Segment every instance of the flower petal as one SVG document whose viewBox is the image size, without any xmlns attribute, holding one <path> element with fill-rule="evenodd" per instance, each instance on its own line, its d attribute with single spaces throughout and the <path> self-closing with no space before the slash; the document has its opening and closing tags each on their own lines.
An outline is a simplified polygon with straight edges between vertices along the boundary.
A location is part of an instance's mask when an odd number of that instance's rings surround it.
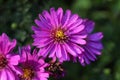
<svg viewBox="0 0 120 80">
<path fill-rule="evenodd" d="M 72 45 L 68 43 L 64 43 L 64 45 L 67 51 L 68 52 L 75 57 L 77 56 L 77 52 L 75 50 L 72 46 Z"/>
<path fill-rule="evenodd" d="M 11 72 L 13 71 L 7 70 L 6 69 L 7 80 L 15 80 L 15 75 Z"/>
<path fill-rule="evenodd" d="M 98 41 L 102 39 L 103 37 L 103 36 L 102 32 L 97 32 L 99 33 L 95 33 L 89 36 L 89 40 L 94 41 Z"/>
<path fill-rule="evenodd" d="M 4 54 L 6 54 L 12 51 L 13 49 L 16 45 L 17 41 L 14 39 L 11 41 L 10 41 L 8 36 L 4 33 L 3 33 L 1 37 L 0 44 L 0 52 Z"/>
<path fill-rule="evenodd" d="M 95 60 L 96 58 L 96 56 L 94 52 L 92 52 L 92 48 L 91 48 L 87 46 L 88 47 L 85 47 L 86 52 L 85 50 L 85 52 L 89 54 L 86 54 L 94 58 Z"/>
<path fill-rule="evenodd" d="M 18 65 L 19 59 L 20 61 L 20 56 L 18 55 L 13 55 L 15 56 L 11 56 L 9 60 L 10 64 L 13 65 Z"/>
<path fill-rule="evenodd" d="M 1 73 L 0 79 L 3 80 L 7 80 L 8 77 L 6 73 L 6 70 L 3 70 Z"/>
<path fill-rule="evenodd" d="M 37 19 L 35 19 L 35 22 L 37 26 L 43 28 L 44 29 L 48 29 L 48 26 L 47 26 L 39 20 Z"/>
<path fill-rule="evenodd" d="M 57 45 L 56 55 L 59 59 L 62 55 L 61 50 L 62 52 L 60 44 Z"/>
<path fill-rule="evenodd" d="M 48 21 L 49 25 L 52 25 L 50 26 L 54 28 L 55 26 L 53 19 L 49 13 L 48 11 L 44 10 L 43 13 L 42 13 L 46 20 Z"/>
<path fill-rule="evenodd" d="M 63 10 L 60 6 L 60 8 L 58 8 L 57 13 L 58 18 L 58 22 L 60 25 L 63 15 Z"/>
<path fill-rule="evenodd" d="M 57 47 L 57 44 L 54 44 L 53 48 L 51 49 L 49 57 L 51 58 L 55 56 L 56 51 Z"/>
<path fill-rule="evenodd" d="M 44 47 L 52 43 L 54 41 L 51 39 L 47 39 L 47 40 L 42 42 L 41 39 L 39 42 L 39 38 L 36 42 L 36 40 L 33 41 L 35 42 L 31 45 L 36 46 L 39 48 Z"/>
<path fill-rule="evenodd" d="M 40 14 L 39 13 L 39 17 L 41 21 L 44 25 L 45 28 L 50 29 L 50 25 L 48 24 L 49 22 Z"/>
<path fill-rule="evenodd" d="M 70 25 L 75 23 L 77 21 L 78 17 L 78 16 L 79 15 L 75 14 L 71 16 L 68 23 L 70 23 L 66 25 L 69 26 L 70 26 Z"/>
<path fill-rule="evenodd" d="M 53 48 L 54 44 L 51 44 L 46 47 L 40 49 L 38 53 L 40 57 L 41 56 L 46 57 L 52 48 Z"/>
<path fill-rule="evenodd" d="M 77 39 L 73 38 L 75 39 L 71 38 L 70 41 L 73 41 L 71 42 L 76 43 L 82 45 L 86 44 L 86 41 L 84 39 L 80 39 L 76 38 Z"/>
<path fill-rule="evenodd" d="M 82 19 L 78 19 L 77 21 L 70 25 L 67 25 L 69 30 L 71 30 L 79 26 L 80 26 L 83 21 Z"/>
<path fill-rule="evenodd" d="M 81 25 L 77 27 L 72 30 L 70 30 L 71 32 L 71 34 L 75 34 L 80 32 L 86 27 L 83 25 Z"/>
<path fill-rule="evenodd" d="M 87 19 L 83 21 L 86 23 L 84 23 L 86 27 L 87 28 L 85 28 L 88 33 L 91 33 L 93 31 L 95 23 L 92 21 Z"/>
<path fill-rule="evenodd" d="M 53 19 L 55 26 L 58 27 L 58 20 L 57 15 L 54 8 L 51 8 L 50 11 L 51 16 Z"/>
<path fill-rule="evenodd" d="M 88 46 L 92 47 L 96 49 L 100 49 L 99 50 L 103 49 L 103 46 L 101 42 L 90 42 L 89 41 Z"/>
<path fill-rule="evenodd" d="M 61 54 L 62 52 L 62 56 L 64 60 L 69 60 L 68 57 L 67 52 L 63 44 L 61 47 L 61 52 L 62 50 Z"/>
<path fill-rule="evenodd" d="M 64 16 L 63 15 L 62 23 L 62 27 L 65 27 L 68 23 L 69 19 L 71 15 L 71 11 L 70 10 L 66 10 L 66 12 Z"/>
</svg>

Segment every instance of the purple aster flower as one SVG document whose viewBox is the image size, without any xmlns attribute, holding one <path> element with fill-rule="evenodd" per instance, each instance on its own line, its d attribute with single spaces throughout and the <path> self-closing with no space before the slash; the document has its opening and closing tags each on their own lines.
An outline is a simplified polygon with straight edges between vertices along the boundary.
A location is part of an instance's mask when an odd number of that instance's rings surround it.
<svg viewBox="0 0 120 80">
<path fill-rule="evenodd" d="M 38 57 L 36 49 L 35 48 L 32 54 L 31 54 L 30 50 L 31 50 L 29 45 L 27 46 L 26 46 L 19 50 L 21 51 L 19 51 L 21 55 L 20 63 L 20 67 L 23 73 L 22 75 L 19 75 L 20 80 L 48 80 L 46 79 L 50 76 L 49 75 L 46 71 L 45 73 L 45 69 L 44 69 L 48 64 L 44 62 L 44 60 L 43 59 Z"/>
<path fill-rule="evenodd" d="M 52 9 L 51 7 L 50 12 L 44 10 L 42 14 L 39 14 L 39 19 L 35 19 L 35 22 L 37 26 L 33 26 L 32 29 L 33 30 L 35 34 L 33 35 L 34 41 L 33 45 L 36 46 L 38 47 L 36 48 L 40 48 L 39 55 L 45 57 L 47 57 L 48 56 L 49 58 L 56 57 L 60 60 L 61 60 L 65 61 L 70 59 L 69 56 L 77 57 L 78 55 L 82 54 L 82 49 L 81 45 L 85 45 L 86 43 L 87 42 L 83 39 L 87 37 L 87 33 L 81 33 L 84 29 L 85 28 L 85 24 L 83 24 L 83 19 L 82 19 L 76 14 L 72 14 L 70 10 L 66 10 L 66 11 L 64 14 L 62 8 L 58 8 L 56 11 L 53 7 Z"/>
<path fill-rule="evenodd" d="M 0 80 L 17 80 L 16 73 L 20 73 L 16 66 L 17 66 L 20 59 L 20 56 L 18 55 L 13 54 L 13 51 L 12 51 L 16 45 L 16 40 L 15 39 L 11 41 L 10 41 L 8 36 L 4 33 L 0 36 Z"/>
<path fill-rule="evenodd" d="M 89 64 L 90 64 L 91 61 L 95 61 L 96 60 L 96 56 L 99 55 L 101 55 L 101 51 L 103 48 L 103 44 L 102 46 L 101 40 L 103 37 L 103 36 L 102 32 L 92 33 L 92 32 L 94 28 L 95 23 L 92 21 L 85 19 L 84 22 L 85 26 L 86 26 L 84 31 L 88 33 L 88 35 L 86 39 L 86 44 L 81 46 L 83 47 L 83 53 L 77 57 L 77 58 L 82 65 Z M 72 58 L 74 59 L 75 62 L 76 60 L 76 58 Z"/>
</svg>

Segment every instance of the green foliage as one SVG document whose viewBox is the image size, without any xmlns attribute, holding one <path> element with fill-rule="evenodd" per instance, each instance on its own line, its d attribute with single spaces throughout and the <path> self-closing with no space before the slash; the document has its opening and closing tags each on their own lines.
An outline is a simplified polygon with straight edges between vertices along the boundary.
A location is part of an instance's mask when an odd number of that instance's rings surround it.
<svg viewBox="0 0 120 80">
<path fill-rule="evenodd" d="M 78 63 L 66 63 L 64 64 L 66 69 L 67 75 L 63 78 L 60 80 L 120 80 L 120 29 L 120 0 L 0 0 L 0 34 L 4 32 L 8 34 L 11 38 L 16 38 L 18 41 L 18 45 L 22 45 L 31 44 L 32 42 L 33 41 L 31 36 L 33 32 L 32 33 L 31 26 L 36 24 L 34 24 L 34 19 L 39 16 L 37 15 L 42 12 L 44 9 L 49 10 L 50 7 L 54 7 L 57 9 L 58 7 L 62 7 L 64 10 L 69 9 L 71 9 L 73 13 L 77 13 L 78 14 L 83 18 L 87 18 L 92 20 L 96 22 L 95 32 L 98 31 L 100 31 L 104 33 L 103 44 L 104 42 L 104 48 L 103 53 L 100 57 L 99 56 L 97 61 L 90 64 L 85 67 L 83 67 Z"/>
</svg>

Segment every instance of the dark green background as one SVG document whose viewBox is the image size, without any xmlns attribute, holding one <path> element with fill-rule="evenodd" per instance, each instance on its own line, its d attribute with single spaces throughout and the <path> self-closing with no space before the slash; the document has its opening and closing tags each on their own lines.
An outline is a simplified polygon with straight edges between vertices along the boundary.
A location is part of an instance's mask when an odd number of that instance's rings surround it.
<svg viewBox="0 0 120 80">
<path fill-rule="evenodd" d="M 85 67 L 82 67 L 79 63 L 75 63 L 69 62 L 70 63 L 65 63 L 64 62 L 67 73 L 67 75 L 63 78 L 59 80 L 120 80 L 120 0 L 0 0 L 0 35 L 4 32 L 8 34 L 12 39 L 15 38 L 18 40 L 18 45 L 21 46 L 25 45 L 26 44 L 31 44 L 32 42 L 31 34 L 33 33 L 31 29 L 31 26 L 34 25 L 34 19 L 38 17 L 38 14 L 42 12 L 44 9 L 48 10 L 52 7 L 54 7 L 57 9 L 58 7 L 62 7 L 64 10 L 69 9 L 71 9 L 73 13 L 77 13 L 78 14 L 83 18 L 87 18 L 92 20 L 95 21 L 96 25 L 94 32 L 101 31 L 103 32 L 104 36 L 103 40 L 104 48 L 102 55 L 98 57 L 98 60 Z"/>
</svg>

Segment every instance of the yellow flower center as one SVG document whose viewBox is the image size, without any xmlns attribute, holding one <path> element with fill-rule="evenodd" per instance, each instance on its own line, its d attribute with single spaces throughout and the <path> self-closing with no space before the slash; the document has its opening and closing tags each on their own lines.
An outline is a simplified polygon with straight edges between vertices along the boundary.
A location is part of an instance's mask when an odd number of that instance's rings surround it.
<svg viewBox="0 0 120 80">
<path fill-rule="evenodd" d="M 34 71 L 32 69 L 26 68 L 24 70 L 23 68 L 23 73 L 22 77 L 23 79 L 32 80 L 32 76 L 34 76 Z"/>
<path fill-rule="evenodd" d="M 60 39 L 65 39 L 65 35 L 63 31 L 62 30 L 58 30 L 55 32 L 55 36 L 56 38 L 62 40 Z"/>
</svg>

